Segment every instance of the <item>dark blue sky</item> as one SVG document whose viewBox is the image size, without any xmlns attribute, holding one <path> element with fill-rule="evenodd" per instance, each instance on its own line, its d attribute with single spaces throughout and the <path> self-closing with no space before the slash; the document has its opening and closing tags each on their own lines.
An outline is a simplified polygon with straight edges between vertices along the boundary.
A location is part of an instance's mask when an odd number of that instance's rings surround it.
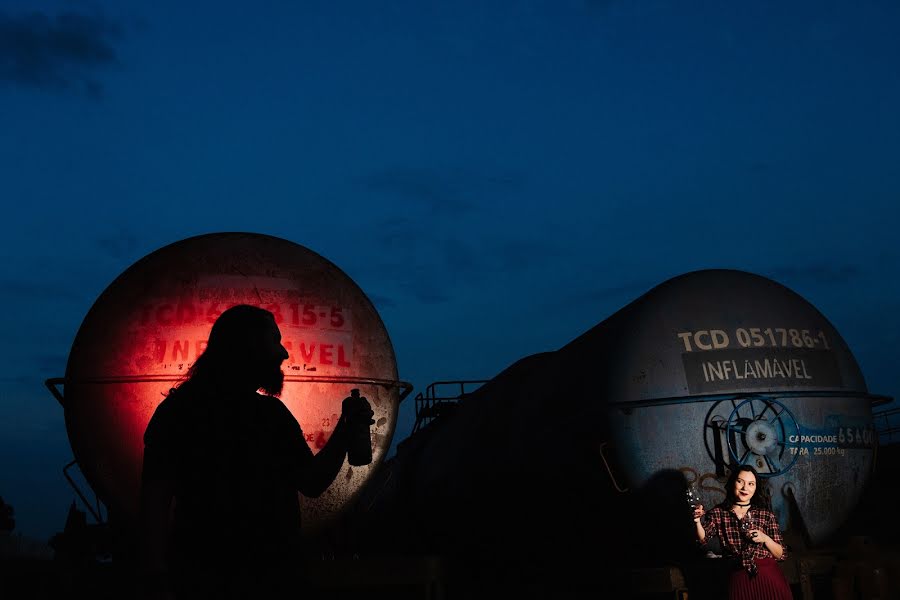
<svg viewBox="0 0 900 600">
<path fill-rule="evenodd" d="M 873 393 L 899 395 L 900 375 L 894 363 L 900 338 L 900 251 L 895 240 L 900 220 L 900 5 L 891 0 L 864 2 L 505 1 L 271 2 L 252 7 L 242 2 L 4 1 L 0 13 L 0 192 L 5 226 L 0 243 L 0 327 L 0 494 L 16 507 L 20 532 L 44 538 L 61 529 L 72 494 L 60 471 L 70 457 L 61 408 L 43 387 L 44 378 L 62 375 L 73 336 L 97 295 L 132 262 L 165 245 L 199 233 L 246 230 L 282 237 L 310 248 L 343 268 L 376 303 L 395 346 L 400 377 L 422 391 L 433 379 L 489 377 L 522 356 L 559 347 L 664 279 L 703 267 L 739 268 L 774 278 L 807 298 L 835 324 L 853 350 Z M 412 401 L 402 407 L 396 442 L 410 432 Z"/>
</svg>

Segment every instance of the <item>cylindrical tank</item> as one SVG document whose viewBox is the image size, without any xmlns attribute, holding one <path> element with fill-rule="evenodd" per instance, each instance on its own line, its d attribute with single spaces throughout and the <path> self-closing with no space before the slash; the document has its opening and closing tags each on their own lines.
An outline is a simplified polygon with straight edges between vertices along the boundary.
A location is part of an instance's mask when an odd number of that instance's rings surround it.
<svg viewBox="0 0 900 600">
<path fill-rule="evenodd" d="M 837 330 L 812 304 L 786 287 L 767 278 L 735 270 L 705 270 L 679 276 L 660 285 L 560 350 L 577 371 L 599 366 L 597 396 L 606 401 L 611 445 L 615 447 L 618 465 L 611 470 L 632 487 L 641 486 L 662 469 L 678 469 L 699 489 L 707 507 L 724 499 L 723 481 L 729 464 L 752 464 L 768 482 L 773 507 L 784 529 L 798 528 L 807 542 L 816 546 L 841 526 L 858 501 L 871 472 L 876 441 L 871 406 L 886 399 L 869 394 L 856 360 Z"/>
<path fill-rule="evenodd" d="M 402 444 L 364 492 L 360 505 L 371 514 L 359 517 L 377 532 L 379 518 L 402 524 L 408 550 L 473 555 L 476 544 L 486 565 L 512 555 L 532 562 L 533 571 L 519 562 L 514 571 L 537 572 L 556 557 L 597 554 L 633 562 L 661 560 L 696 548 L 684 493 L 686 484 L 696 485 L 707 508 L 723 500 L 728 468 L 738 463 L 752 464 L 761 474 L 782 527 L 808 546 L 822 543 L 841 526 L 859 499 L 872 469 L 875 441 L 871 407 L 887 398 L 870 395 L 855 359 L 838 332 L 814 306 L 786 287 L 762 276 L 735 270 L 704 270 L 684 274 L 660 284 L 558 350 L 525 357 L 464 398 L 450 415 L 437 419 Z M 577 576 L 587 576 L 609 560 L 581 563 Z M 575 571 L 554 571 L 547 579 L 558 582 L 560 572 L 575 576 Z"/>
<path fill-rule="evenodd" d="M 373 463 L 358 468 L 345 464 L 332 486 L 318 499 L 301 498 L 305 529 L 312 533 L 337 516 L 362 487 L 389 447 L 395 426 L 402 387 L 411 387 L 398 381 L 394 351 L 384 324 L 367 296 L 341 269 L 313 251 L 287 240 L 255 233 L 216 233 L 189 238 L 161 248 L 133 264 L 105 289 L 88 312 L 72 344 L 64 380 L 65 421 L 71 446 L 85 478 L 110 511 L 110 515 L 128 528 L 137 514 L 144 431 L 152 414 L 170 388 L 182 380 L 194 360 L 203 352 L 211 325 L 223 310 L 236 304 L 253 304 L 273 312 L 290 356 L 284 363 L 285 383 L 281 399 L 299 422 L 314 453 L 323 446 L 332 433 L 341 412 L 341 402 L 354 387 L 369 400 L 375 413 L 372 429 Z"/>
</svg>

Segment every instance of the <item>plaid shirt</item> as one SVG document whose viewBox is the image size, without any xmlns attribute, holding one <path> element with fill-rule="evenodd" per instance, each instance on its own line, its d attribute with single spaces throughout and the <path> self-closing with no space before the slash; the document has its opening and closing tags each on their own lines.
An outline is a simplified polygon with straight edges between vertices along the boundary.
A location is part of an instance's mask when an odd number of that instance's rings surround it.
<svg viewBox="0 0 900 600">
<path fill-rule="evenodd" d="M 701 518 L 701 523 L 706 533 L 706 539 L 703 545 L 712 537 L 718 536 L 722 544 L 726 557 L 733 558 L 739 558 L 743 567 L 750 573 L 756 573 L 756 566 L 754 562 L 755 558 L 769 558 L 774 557 L 763 543 L 750 540 L 741 530 L 741 520 L 730 510 L 717 506 L 712 509 Z M 785 550 L 779 560 L 784 560 L 787 555 L 782 535 L 775 516 L 772 511 L 751 506 L 744 518 L 751 520 L 754 529 L 760 529 Z"/>
</svg>

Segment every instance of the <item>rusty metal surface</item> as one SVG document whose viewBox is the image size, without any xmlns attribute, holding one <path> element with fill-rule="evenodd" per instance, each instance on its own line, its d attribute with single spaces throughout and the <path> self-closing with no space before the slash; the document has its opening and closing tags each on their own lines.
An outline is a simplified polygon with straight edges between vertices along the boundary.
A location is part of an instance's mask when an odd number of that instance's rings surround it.
<svg viewBox="0 0 900 600">
<path fill-rule="evenodd" d="M 877 438 L 871 408 L 887 399 L 869 394 L 856 360 L 838 332 L 814 306 L 788 288 L 758 275 L 728 269 L 693 272 L 664 282 L 559 351 L 576 367 L 591 359 L 599 365 L 597 401 L 607 404 L 610 434 L 619 458 L 619 473 L 633 489 L 642 486 L 661 470 L 676 469 L 698 487 L 706 507 L 722 501 L 728 464 L 752 464 L 768 482 L 773 506 L 783 528 L 798 530 L 811 545 L 823 542 L 841 525 L 858 502 L 872 471 Z"/>
<path fill-rule="evenodd" d="M 640 487 L 662 470 L 675 469 L 683 473 L 688 483 L 695 485 L 705 506 L 710 507 L 724 500 L 728 465 L 738 462 L 750 464 L 759 470 L 769 488 L 773 508 L 783 529 L 795 531 L 813 545 L 822 543 L 844 523 L 859 501 L 873 469 L 875 434 L 871 426 L 871 408 L 867 398 L 808 397 L 773 400 L 754 399 L 759 406 L 774 401 L 788 409 L 777 416 L 770 410 L 753 418 L 746 405 L 737 400 L 701 400 L 691 403 L 641 407 L 630 411 L 611 410 L 610 422 L 621 470 L 631 486 Z M 753 437 L 764 432 L 768 435 L 763 444 L 756 443 Z M 743 411 L 736 418 L 735 407 Z"/>
<path fill-rule="evenodd" d="M 728 465 L 740 462 L 755 465 L 771 491 L 773 507 L 785 532 L 814 546 L 825 541 L 841 526 L 860 501 L 874 465 L 877 440 L 871 408 L 887 399 L 869 393 L 857 362 L 837 331 L 815 307 L 791 290 L 763 277 L 738 271 L 716 270 L 688 273 L 660 285 L 556 351 L 524 357 L 476 390 L 450 415 L 439 418 L 399 448 L 389 474 L 392 480 L 374 488 L 372 509 L 396 503 L 407 509 L 406 517 L 417 524 L 416 535 L 438 545 L 467 547 L 468 536 L 513 551 L 521 547 L 542 550 L 562 540 L 573 545 L 621 524 L 631 524 L 624 539 L 641 541 L 633 523 L 671 530 L 671 538 L 653 530 L 653 548 L 660 557 L 683 541 L 693 549 L 693 535 L 683 496 L 685 482 L 696 484 L 707 508 L 723 500 Z M 517 519 L 523 519 L 521 506 L 527 506 L 528 528 L 517 534 Z M 639 520 L 624 516 L 639 510 Z"/>
<path fill-rule="evenodd" d="M 636 402 L 727 393 L 827 390 L 867 393 L 866 384 L 855 358 L 836 329 L 813 305 L 787 287 L 761 276 L 736 270 L 703 270 L 682 275 L 661 283 L 558 351 L 571 357 L 572 366 L 590 363 L 605 374 L 599 392 L 611 402 Z"/>
<path fill-rule="evenodd" d="M 69 440 L 85 477 L 111 511 L 128 520 L 136 514 L 144 428 L 164 395 L 180 379 L 203 349 L 211 324 L 224 309 L 238 303 L 256 304 L 274 313 L 290 356 L 283 366 L 286 377 L 282 400 L 298 420 L 314 453 L 329 439 L 341 411 L 341 400 L 355 387 L 369 400 L 375 412 L 373 430 L 373 464 L 362 468 L 345 465 L 331 488 L 318 499 L 303 498 L 304 526 L 313 531 L 340 512 L 355 495 L 387 451 L 393 435 L 403 383 L 398 381 L 394 349 L 379 314 L 361 289 L 339 267 L 304 247 L 280 238 L 248 233 L 217 233 L 186 239 L 157 250 L 129 267 L 100 295 L 84 320 L 73 343 L 66 370 L 63 399 Z"/>
</svg>

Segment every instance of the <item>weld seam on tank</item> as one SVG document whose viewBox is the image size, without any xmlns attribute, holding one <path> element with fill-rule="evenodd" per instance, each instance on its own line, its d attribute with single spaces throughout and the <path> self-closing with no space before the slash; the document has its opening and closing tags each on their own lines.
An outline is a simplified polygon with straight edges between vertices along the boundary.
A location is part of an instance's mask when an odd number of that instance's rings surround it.
<svg viewBox="0 0 900 600">
<path fill-rule="evenodd" d="M 62 404 L 65 395 L 56 396 L 58 391 L 52 386 L 63 384 L 107 384 L 130 383 L 163 382 L 176 382 L 181 381 L 185 378 L 163 375 L 157 376 L 150 375 L 146 376 L 131 376 L 71 379 L 59 378 L 48 379 L 45 384 Z M 396 387 L 404 389 L 399 399 L 402 400 L 409 395 L 413 388 L 412 384 L 398 380 L 389 380 L 376 378 L 313 376 L 294 376 L 286 375 L 284 381 L 288 382 L 370 384 L 389 388 Z"/>
</svg>

